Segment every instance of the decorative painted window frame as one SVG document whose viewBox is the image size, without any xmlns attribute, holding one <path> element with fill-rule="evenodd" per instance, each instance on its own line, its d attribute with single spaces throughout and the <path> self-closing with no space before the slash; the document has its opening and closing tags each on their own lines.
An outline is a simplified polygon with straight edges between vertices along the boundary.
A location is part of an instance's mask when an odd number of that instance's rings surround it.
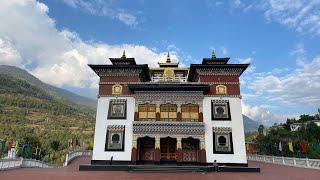
<svg viewBox="0 0 320 180">
<path fill-rule="evenodd" d="M 212 114 L 211 120 L 216 121 L 214 120 L 230 121 L 231 121 L 230 105 L 228 100 L 211 100 L 211 116 Z M 223 118 L 225 117 L 215 117 L 215 107 L 218 106 L 225 106 L 225 108 L 227 111 L 227 117 Z"/>
<path fill-rule="evenodd" d="M 125 99 L 111 99 L 109 103 L 108 115 L 107 119 L 126 119 L 127 113 L 127 100 Z M 116 108 L 117 105 L 119 107 L 117 108 L 122 108 L 123 112 L 121 115 L 117 116 L 116 117 L 114 112 L 113 114 L 114 108 Z"/>
<path fill-rule="evenodd" d="M 232 131 L 230 127 L 214 127 L 213 130 L 213 150 L 214 154 L 234 154 L 233 146 Z M 219 147 L 218 143 L 218 139 L 221 135 L 222 136 L 226 137 L 228 146 L 228 150 L 219 150 L 218 147 Z"/>
<path fill-rule="evenodd" d="M 105 151 L 124 151 L 125 139 L 125 126 L 123 125 L 110 125 L 108 126 L 107 127 L 107 131 L 105 145 Z M 116 147 L 112 147 L 113 143 L 112 142 L 112 137 L 114 134 L 118 134 L 120 136 L 118 145 Z"/>
</svg>

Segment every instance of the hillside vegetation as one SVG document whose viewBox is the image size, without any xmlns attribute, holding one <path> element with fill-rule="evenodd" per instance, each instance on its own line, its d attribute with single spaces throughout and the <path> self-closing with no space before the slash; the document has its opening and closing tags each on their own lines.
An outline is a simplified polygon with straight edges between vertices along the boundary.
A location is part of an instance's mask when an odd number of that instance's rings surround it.
<svg viewBox="0 0 320 180">
<path fill-rule="evenodd" d="M 265 129 L 263 125 L 259 125 L 258 132 L 246 133 L 246 141 L 252 141 L 257 143 L 258 152 L 262 154 L 282 156 L 286 156 L 293 157 L 291 156 L 300 157 L 305 157 L 317 159 L 320 158 L 320 146 L 319 142 L 320 138 L 320 127 L 313 122 L 312 121 L 316 119 L 320 120 L 320 113 L 313 116 L 302 114 L 299 119 L 287 119 L 286 123 L 275 125 L 267 129 Z M 291 131 L 290 125 L 294 123 L 300 123 L 301 127 L 296 131 Z M 289 147 L 289 143 L 292 143 L 292 151 Z M 280 152 L 279 147 L 281 146 L 282 150 Z M 305 148 L 302 147 L 305 146 Z"/>
<path fill-rule="evenodd" d="M 94 112 L 90 110 L 71 103 L 67 103 L 63 100 L 55 98 L 48 93 L 37 87 L 33 86 L 25 81 L 12 77 L 0 74 L 0 139 L 4 139 L 18 141 L 20 145 L 19 150 L 21 154 L 21 146 L 23 142 L 32 144 L 53 153 L 52 144 L 55 141 L 59 142 L 59 146 L 55 156 L 57 157 L 56 163 L 61 163 L 63 159 L 62 155 L 66 153 L 67 149 L 68 139 L 77 138 L 84 141 L 88 145 L 84 148 L 92 148 L 88 146 L 90 141 L 93 137 L 94 129 Z"/>
</svg>

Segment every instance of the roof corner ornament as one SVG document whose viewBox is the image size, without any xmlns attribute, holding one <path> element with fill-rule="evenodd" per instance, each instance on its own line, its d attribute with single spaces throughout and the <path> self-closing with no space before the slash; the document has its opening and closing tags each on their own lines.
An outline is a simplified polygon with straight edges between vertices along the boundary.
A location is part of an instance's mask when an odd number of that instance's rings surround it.
<svg viewBox="0 0 320 180">
<path fill-rule="evenodd" d="M 214 50 L 212 52 L 212 59 L 215 59 L 216 57 Z"/>
<path fill-rule="evenodd" d="M 169 52 L 168 51 L 166 63 L 171 63 L 170 56 Z"/>
<path fill-rule="evenodd" d="M 122 59 L 126 59 L 125 51 L 124 49 L 123 54 L 121 58 Z"/>
</svg>

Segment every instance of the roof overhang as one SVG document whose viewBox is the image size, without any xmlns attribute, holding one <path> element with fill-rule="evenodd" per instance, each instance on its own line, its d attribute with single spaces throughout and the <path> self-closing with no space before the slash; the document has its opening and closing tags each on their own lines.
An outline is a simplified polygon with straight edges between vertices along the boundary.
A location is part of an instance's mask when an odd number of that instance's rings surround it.
<svg viewBox="0 0 320 180">
<path fill-rule="evenodd" d="M 151 81 L 151 79 L 149 73 L 149 69 L 148 64 L 131 65 L 110 65 L 102 64 L 98 65 L 94 64 L 88 64 L 88 65 L 99 77 L 99 71 L 104 70 L 110 69 L 114 69 L 129 68 L 127 69 L 141 68 L 142 70 L 142 72 L 140 73 L 144 74 L 145 79 L 143 80 L 146 81 Z"/>
<path fill-rule="evenodd" d="M 245 71 L 250 64 L 218 64 L 211 65 L 197 64 L 192 64 L 191 63 L 190 68 L 187 81 L 192 82 L 193 79 L 197 69 L 219 69 L 236 68 L 240 68 L 241 70 L 239 76 Z"/>
</svg>

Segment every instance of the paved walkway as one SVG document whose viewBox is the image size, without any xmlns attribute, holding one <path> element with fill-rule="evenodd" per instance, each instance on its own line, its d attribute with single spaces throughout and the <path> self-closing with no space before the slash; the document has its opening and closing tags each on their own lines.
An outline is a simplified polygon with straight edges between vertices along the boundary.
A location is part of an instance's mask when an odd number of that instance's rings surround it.
<svg viewBox="0 0 320 180">
<path fill-rule="evenodd" d="M 320 175 L 320 170 L 300 168 L 264 163 L 256 162 L 249 162 L 249 166 L 261 167 L 261 173 L 210 173 L 206 174 L 196 173 L 135 173 L 111 171 L 95 172 L 78 171 L 79 165 L 82 164 L 90 164 L 90 158 L 78 158 L 65 168 L 52 169 L 30 168 L 22 168 L 14 170 L 4 171 L 0 171 L 0 180 L 72 180 L 107 180 L 121 180 L 126 179 L 135 180 L 139 180 L 143 179 L 148 180 L 168 179 L 173 180 L 190 180 L 194 179 L 199 180 L 265 180 L 269 179 L 275 180 L 279 179 L 284 180 L 312 180 L 319 179 Z"/>
</svg>

